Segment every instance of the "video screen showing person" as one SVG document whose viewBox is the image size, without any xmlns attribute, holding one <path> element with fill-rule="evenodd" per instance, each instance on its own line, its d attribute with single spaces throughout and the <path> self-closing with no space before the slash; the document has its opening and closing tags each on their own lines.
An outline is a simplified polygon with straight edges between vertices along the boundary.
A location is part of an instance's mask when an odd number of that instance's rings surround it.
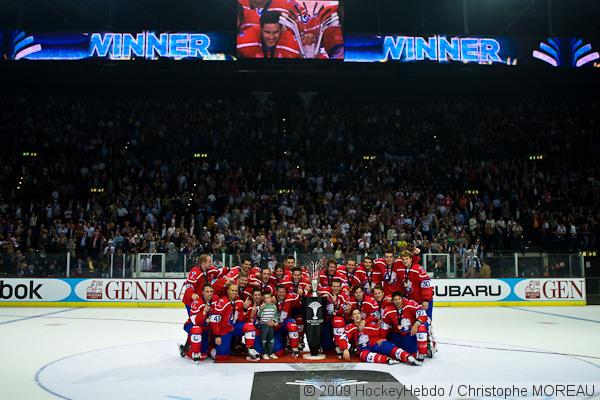
<svg viewBox="0 0 600 400">
<path fill-rule="evenodd" d="M 344 60 L 344 44 L 342 27 L 343 21 L 343 5 L 341 1 L 321 1 L 271 0 L 238 0 L 237 24 L 238 28 L 237 43 L 237 53 L 240 58 L 333 59 Z"/>
</svg>

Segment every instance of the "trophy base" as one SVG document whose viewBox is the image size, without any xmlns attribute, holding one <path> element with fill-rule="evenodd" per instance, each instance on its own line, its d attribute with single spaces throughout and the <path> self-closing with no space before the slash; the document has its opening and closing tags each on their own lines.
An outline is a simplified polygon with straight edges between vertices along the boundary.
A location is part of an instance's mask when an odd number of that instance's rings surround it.
<svg viewBox="0 0 600 400">
<path fill-rule="evenodd" d="M 305 353 L 304 355 L 303 353 L 303 358 L 309 360 L 322 360 L 326 358 L 326 355 L 324 354 L 319 354 L 315 356 L 314 356 L 309 353 Z"/>
</svg>

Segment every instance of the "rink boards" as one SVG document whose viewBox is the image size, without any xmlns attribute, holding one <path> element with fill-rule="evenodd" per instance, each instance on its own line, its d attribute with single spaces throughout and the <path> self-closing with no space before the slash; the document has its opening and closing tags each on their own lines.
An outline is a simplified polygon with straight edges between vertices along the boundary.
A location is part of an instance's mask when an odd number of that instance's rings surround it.
<svg viewBox="0 0 600 400">
<path fill-rule="evenodd" d="M 11 279 L 0 279 L 0 306 L 71 307 L 182 307 L 181 299 L 185 288 L 185 279 L 78 279 L 74 278 L 54 279 Z M 434 290 L 434 303 L 436 307 L 517 306 L 573 306 L 586 304 L 585 278 L 505 278 L 503 279 L 432 279 Z"/>
</svg>

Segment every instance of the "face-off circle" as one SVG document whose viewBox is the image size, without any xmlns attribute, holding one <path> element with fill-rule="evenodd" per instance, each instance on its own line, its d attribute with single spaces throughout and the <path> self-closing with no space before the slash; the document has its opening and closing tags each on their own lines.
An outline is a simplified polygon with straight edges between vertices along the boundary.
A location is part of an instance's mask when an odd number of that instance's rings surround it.
<svg viewBox="0 0 600 400">
<path fill-rule="evenodd" d="M 107 348 L 73 355 L 52 362 L 40 369 L 36 375 L 36 381 L 45 390 L 62 398 L 75 400 L 116 398 L 123 399 L 198 399 L 230 399 L 249 398 L 254 390 L 255 372 L 335 370 L 344 380 L 344 373 L 350 371 L 379 371 L 388 373 L 404 385 L 436 385 L 447 388 L 453 384 L 491 385 L 501 383 L 521 385 L 568 382 L 598 382 L 599 366 L 574 357 L 534 349 L 491 343 L 440 339 L 440 350 L 433 359 L 427 359 L 422 367 L 358 363 L 320 364 L 271 364 L 264 363 L 240 364 L 214 363 L 208 360 L 196 364 L 178 356 L 176 343 L 172 341 L 147 342 Z M 433 398 L 426 395 L 418 398 Z"/>
</svg>

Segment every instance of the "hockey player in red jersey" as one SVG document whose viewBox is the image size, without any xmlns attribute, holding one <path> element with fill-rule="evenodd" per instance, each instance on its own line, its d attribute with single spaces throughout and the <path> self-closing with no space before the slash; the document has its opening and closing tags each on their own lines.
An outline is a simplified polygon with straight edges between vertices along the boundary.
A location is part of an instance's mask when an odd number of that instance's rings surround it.
<svg viewBox="0 0 600 400">
<path fill-rule="evenodd" d="M 345 332 L 340 341 L 340 348 L 342 351 L 342 358 L 345 360 L 350 360 L 350 351 L 352 345 L 356 349 L 362 361 L 370 363 L 377 363 L 394 364 L 398 361 L 417 366 L 422 364 L 411 354 L 396 346 L 385 338 L 385 333 L 377 323 L 373 322 L 366 322 L 362 317 L 359 311 L 356 309 L 351 313 L 352 322 L 345 327 Z"/>
<path fill-rule="evenodd" d="M 393 250 L 389 249 L 384 251 L 384 257 L 379 259 L 375 260 L 375 268 L 377 268 L 381 271 L 382 275 L 382 281 L 385 294 L 389 296 L 396 291 L 401 290 L 401 284 L 398 278 L 397 267 L 394 262 L 394 255 Z"/>
<path fill-rule="evenodd" d="M 298 299 L 291 312 L 291 316 L 295 319 L 298 328 L 300 343 L 301 345 L 303 342 L 304 326 L 304 316 L 302 300 L 305 297 L 310 295 L 311 291 L 311 287 L 309 279 L 302 274 L 302 270 L 298 267 L 294 267 L 291 274 L 291 278 L 284 280 L 281 284 L 281 286 L 285 287 L 288 294 L 293 294 L 298 295 Z"/>
<path fill-rule="evenodd" d="M 275 338 L 274 351 L 277 356 L 283 355 L 287 335 L 288 345 L 294 357 L 300 356 L 300 340 L 299 329 L 295 319 L 292 314 L 293 310 L 300 304 L 300 297 L 296 294 L 289 294 L 284 286 L 277 286 L 276 303 L 279 314 L 279 324 L 275 332 Z"/>
<path fill-rule="evenodd" d="M 258 319 L 258 314 L 259 308 L 263 301 L 262 294 L 263 294 L 260 288 L 254 287 L 252 291 L 252 295 L 250 304 L 248 308 L 248 311 L 246 315 L 246 322 L 252 322 L 255 326 L 258 332 L 259 328 Z M 255 347 L 258 351 L 258 346 L 256 341 Z"/>
<path fill-rule="evenodd" d="M 252 279 L 258 278 L 260 274 L 260 269 L 256 267 L 252 267 L 252 263 L 249 259 L 245 259 L 240 266 L 234 267 L 225 275 L 217 279 L 213 284 L 213 288 L 215 289 L 215 293 L 220 296 L 225 296 L 227 291 L 227 286 L 237 282 L 243 288 L 247 285 L 241 284 L 238 281 L 239 276 L 242 275 L 246 276 L 246 284 Z M 240 296 L 245 300 L 245 295 L 240 291 Z M 251 288 L 247 288 L 250 295 L 251 293 Z"/>
<path fill-rule="evenodd" d="M 260 17 L 266 12 L 291 12 L 303 8 L 297 1 L 293 0 L 238 0 L 238 4 L 241 5 L 243 12 L 242 21 L 240 21 L 240 29 L 245 29 L 252 26 L 260 25 Z"/>
<path fill-rule="evenodd" d="M 373 290 L 373 298 L 376 308 L 373 314 L 377 320 L 381 320 L 383 316 L 385 310 L 388 306 L 392 304 L 391 297 L 385 295 L 383 287 L 380 285 L 376 285 Z"/>
<path fill-rule="evenodd" d="M 311 291 L 311 287 L 309 279 L 303 276 L 301 269 L 296 267 L 292 271 L 291 277 L 288 281 L 287 279 L 280 284 L 285 287 L 288 293 L 297 294 L 301 297 L 309 295 Z"/>
<path fill-rule="evenodd" d="M 290 255 L 288 256 L 287 256 L 283 264 L 284 270 L 287 274 L 287 272 L 291 273 L 291 272 L 296 266 L 296 262 L 294 256 Z"/>
<path fill-rule="evenodd" d="M 360 274 L 357 274 L 357 264 L 355 259 L 348 259 L 345 266 L 342 267 L 338 270 L 343 277 L 345 289 L 349 291 L 357 285 L 361 285 Z"/>
<path fill-rule="evenodd" d="M 342 282 L 340 278 L 335 278 L 330 287 L 325 287 L 319 290 L 319 294 L 327 299 L 327 307 L 325 315 L 325 319 L 322 332 L 321 348 L 325 351 L 329 351 L 339 346 L 339 340 L 345 326 L 347 316 L 350 310 L 350 305 L 349 298 L 346 292 L 342 291 Z"/>
<path fill-rule="evenodd" d="M 400 291 L 404 293 L 408 298 L 415 301 L 421 305 L 424 310 L 428 310 L 432 302 L 433 293 L 433 289 L 430 278 L 424 268 L 413 262 L 414 254 L 405 249 L 401 254 L 399 259 L 395 260 L 394 265 L 397 272 L 398 280 L 400 284 Z"/>
<path fill-rule="evenodd" d="M 226 297 L 219 299 L 212 312 L 209 318 L 210 322 L 210 331 L 213 336 L 216 347 L 214 357 L 217 360 L 227 359 L 231 351 L 232 340 L 236 337 L 244 337 L 247 351 L 247 359 L 250 361 L 259 361 L 259 354 L 254 348 L 256 333 L 256 329 L 253 323 L 245 321 L 249 306 L 239 299 L 237 285 L 233 284 L 228 287 Z"/>
<path fill-rule="evenodd" d="M 342 268 L 338 267 L 337 262 L 333 259 L 327 260 L 327 267 L 322 269 L 319 276 L 319 291 L 324 290 L 331 287 L 334 280 L 337 279 L 342 283 L 344 282 L 344 274 Z"/>
<path fill-rule="evenodd" d="M 268 11 L 263 13 L 260 19 L 260 25 L 256 26 L 252 26 L 238 33 L 237 40 L 237 47 L 238 55 L 243 58 L 301 58 L 300 48 L 293 34 L 288 30 L 284 30 L 282 26 L 279 22 L 279 12 Z"/>
<path fill-rule="evenodd" d="M 251 298 L 253 287 L 249 284 L 249 280 L 245 273 L 241 272 L 240 273 L 235 283 L 238 287 L 238 295 L 241 300 L 245 301 Z"/>
<path fill-rule="evenodd" d="M 202 291 L 202 296 L 191 303 L 191 312 L 187 321 L 184 325 L 184 329 L 188 334 L 187 340 L 185 345 L 180 345 L 180 353 L 182 357 L 189 357 L 196 361 L 204 359 L 207 357 L 209 342 L 209 319 L 213 306 L 218 301 L 218 297 L 214 295 L 214 290 L 210 285 L 205 284 Z M 200 337 L 192 337 L 195 335 L 200 335 Z"/>
<path fill-rule="evenodd" d="M 235 278 L 237 274 L 238 274 L 242 271 L 248 274 L 249 278 L 258 277 L 261 271 L 259 267 L 255 266 L 252 266 L 252 262 L 249 258 L 245 258 L 240 266 L 237 266 L 230 269 L 227 276 Z"/>
<path fill-rule="evenodd" d="M 356 285 L 352 290 L 352 296 L 349 302 L 350 306 L 350 310 L 358 309 L 361 313 L 362 318 L 368 322 L 373 321 L 377 322 L 379 319 L 375 315 L 378 310 L 378 305 L 373 297 L 365 293 L 361 285 Z"/>
<path fill-rule="evenodd" d="M 381 328 L 388 332 L 387 338 L 397 346 L 402 348 L 415 356 L 418 360 L 422 361 L 427 355 L 427 317 L 426 313 L 418 303 L 404 297 L 400 291 L 393 293 L 392 297 L 393 305 L 388 306 L 385 310 L 382 320 Z"/>
<path fill-rule="evenodd" d="M 260 307 L 263 303 L 263 293 L 259 288 L 255 287 L 252 290 L 252 295 L 251 300 L 247 304 L 246 322 L 253 323 L 256 329 L 256 336 L 260 338 L 260 319 L 258 316 L 258 314 Z M 262 344 L 260 340 L 255 340 L 254 347 L 259 354 L 263 354 L 264 350 Z"/>
<path fill-rule="evenodd" d="M 309 274 L 308 269 L 304 266 L 296 265 L 296 261 L 294 257 L 294 256 L 289 255 L 291 256 L 287 256 L 283 266 L 284 266 L 284 270 L 286 274 L 290 273 L 294 270 L 293 269 L 297 267 L 301 269 L 302 276 L 307 279 L 309 279 Z"/>
<path fill-rule="evenodd" d="M 394 264 L 398 272 L 398 279 L 400 283 L 400 290 L 405 296 L 421 305 L 422 309 L 426 311 L 428 318 L 427 324 L 428 330 L 429 349 L 428 354 L 431 358 L 437 352 L 437 348 L 431 322 L 432 322 L 433 294 L 433 289 L 430 278 L 424 268 L 414 262 L 415 257 L 415 253 L 406 250 L 401 253 L 400 258 L 396 260 Z"/>
<path fill-rule="evenodd" d="M 357 269 L 356 274 L 360 280 L 364 288 L 366 294 L 372 294 L 374 287 L 382 283 L 382 271 L 378 268 L 374 268 L 374 260 L 370 257 L 365 257 L 363 263 Z"/>
<path fill-rule="evenodd" d="M 261 271 L 259 278 L 255 278 L 254 280 L 250 282 L 254 287 L 260 288 L 263 293 L 268 293 L 275 294 L 275 286 L 271 278 L 271 271 L 268 266 L 264 266 Z"/>
<path fill-rule="evenodd" d="M 207 284 L 211 284 L 217 277 L 219 273 L 218 269 L 211 265 L 210 255 L 204 254 L 199 257 L 198 262 L 189 272 L 184 287 L 184 292 L 182 301 L 185 305 L 189 316 L 190 312 L 190 308 L 192 301 L 199 299 L 201 297 L 203 288 Z"/>
<path fill-rule="evenodd" d="M 276 287 L 282 284 L 286 281 L 291 279 L 291 271 L 286 271 L 283 265 L 279 264 L 277 264 L 274 269 L 272 274 L 270 278 L 273 286 Z"/>
</svg>

